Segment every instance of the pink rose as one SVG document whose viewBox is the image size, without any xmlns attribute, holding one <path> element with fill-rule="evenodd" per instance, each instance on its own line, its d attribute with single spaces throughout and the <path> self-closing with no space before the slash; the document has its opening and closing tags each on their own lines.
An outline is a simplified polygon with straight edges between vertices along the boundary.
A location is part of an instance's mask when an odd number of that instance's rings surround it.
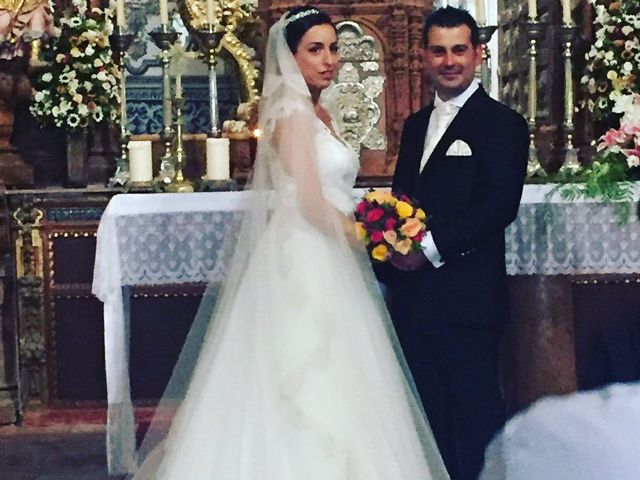
<svg viewBox="0 0 640 480">
<path fill-rule="evenodd" d="M 394 218 L 388 218 L 385 222 L 384 226 L 384 230 L 394 230 L 397 224 L 397 220 Z"/>
<path fill-rule="evenodd" d="M 356 207 L 356 212 L 361 215 L 362 215 L 366 212 L 367 204 L 366 202 L 362 201 L 358 203 Z"/>
<path fill-rule="evenodd" d="M 371 241 L 374 243 L 380 243 L 383 239 L 383 233 L 380 231 L 376 230 L 376 231 L 371 232 L 370 237 Z"/>
<path fill-rule="evenodd" d="M 379 220 L 384 214 L 384 210 L 380 208 L 374 208 L 367 213 L 366 218 L 367 222 L 375 222 Z"/>
</svg>

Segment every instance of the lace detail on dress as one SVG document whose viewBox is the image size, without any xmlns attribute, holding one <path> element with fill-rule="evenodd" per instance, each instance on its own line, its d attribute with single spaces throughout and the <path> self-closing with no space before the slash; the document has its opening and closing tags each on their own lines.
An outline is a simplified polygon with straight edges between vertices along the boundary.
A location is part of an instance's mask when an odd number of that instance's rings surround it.
<svg viewBox="0 0 640 480">
<path fill-rule="evenodd" d="M 318 119 L 318 130 L 315 137 L 317 153 L 317 166 L 324 194 L 327 200 L 340 211 L 346 214 L 352 213 L 355 205 L 355 199 L 353 195 L 353 187 L 359 168 L 359 162 L 356 153 L 345 143 L 334 135 L 328 127 Z M 274 183 L 278 185 L 279 201 L 285 204 L 290 201 L 295 202 L 296 187 L 292 178 L 283 170 L 282 166 L 274 162 L 271 173 L 274 178 Z"/>
</svg>

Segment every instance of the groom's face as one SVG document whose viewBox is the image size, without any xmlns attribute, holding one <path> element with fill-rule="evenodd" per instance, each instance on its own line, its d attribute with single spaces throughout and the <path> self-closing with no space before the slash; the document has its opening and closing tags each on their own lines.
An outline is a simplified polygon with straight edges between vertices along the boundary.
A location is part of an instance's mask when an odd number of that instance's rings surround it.
<svg viewBox="0 0 640 480">
<path fill-rule="evenodd" d="M 459 95 L 465 91 L 474 79 L 476 67 L 481 63 L 481 45 L 473 46 L 471 40 L 471 31 L 467 25 L 461 25 L 456 27 L 448 28 L 436 26 L 432 26 L 428 32 L 427 45 L 424 51 L 424 62 L 426 72 L 433 84 L 440 98 L 445 101 Z"/>
</svg>

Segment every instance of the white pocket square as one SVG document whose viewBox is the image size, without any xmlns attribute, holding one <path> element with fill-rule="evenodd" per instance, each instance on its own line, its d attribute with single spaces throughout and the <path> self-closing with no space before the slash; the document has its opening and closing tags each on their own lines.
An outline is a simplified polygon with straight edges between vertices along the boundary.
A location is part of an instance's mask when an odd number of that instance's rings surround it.
<svg viewBox="0 0 640 480">
<path fill-rule="evenodd" d="M 446 156 L 472 156 L 472 151 L 469 145 L 465 142 L 461 140 L 455 140 L 450 146 L 446 152 Z"/>
</svg>

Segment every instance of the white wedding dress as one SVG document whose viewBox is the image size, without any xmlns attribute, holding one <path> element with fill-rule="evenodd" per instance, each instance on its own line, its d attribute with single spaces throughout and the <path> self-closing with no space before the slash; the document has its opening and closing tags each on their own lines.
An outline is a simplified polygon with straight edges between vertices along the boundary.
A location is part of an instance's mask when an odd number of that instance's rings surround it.
<svg viewBox="0 0 640 480">
<path fill-rule="evenodd" d="M 394 346 L 396 341 L 369 266 L 361 269 L 352 258 L 342 258 L 332 239 L 312 226 L 295 208 L 286 209 L 294 184 L 276 194 L 274 212 L 240 282 L 240 286 L 227 309 L 223 327 L 208 331 L 188 392 L 159 451 L 155 452 L 154 468 L 141 468 L 136 478 L 171 480 L 183 479 L 248 480 L 423 480 L 448 478 L 423 413 L 413 393 Z M 352 187 L 358 170 L 357 156 L 318 120 L 316 148 L 323 191 L 334 207 L 347 214 L 354 210 Z M 276 165 L 271 174 L 287 182 L 286 174 Z"/>
<path fill-rule="evenodd" d="M 136 479 L 173 480 L 447 480 L 448 476 L 412 382 L 364 248 L 349 245 L 355 242 L 352 215 L 355 204 L 353 186 L 359 167 L 356 154 L 317 117 L 310 91 L 284 38 L 285 16 L 269 30 L 259 122 L 262 130 L 238 237 L 229 235 L 233 255 L 220 255 L 230 259 L 222 289 L 212 284 L 204 298 L 168 386 L 139 453 Z"/>
</svg>

